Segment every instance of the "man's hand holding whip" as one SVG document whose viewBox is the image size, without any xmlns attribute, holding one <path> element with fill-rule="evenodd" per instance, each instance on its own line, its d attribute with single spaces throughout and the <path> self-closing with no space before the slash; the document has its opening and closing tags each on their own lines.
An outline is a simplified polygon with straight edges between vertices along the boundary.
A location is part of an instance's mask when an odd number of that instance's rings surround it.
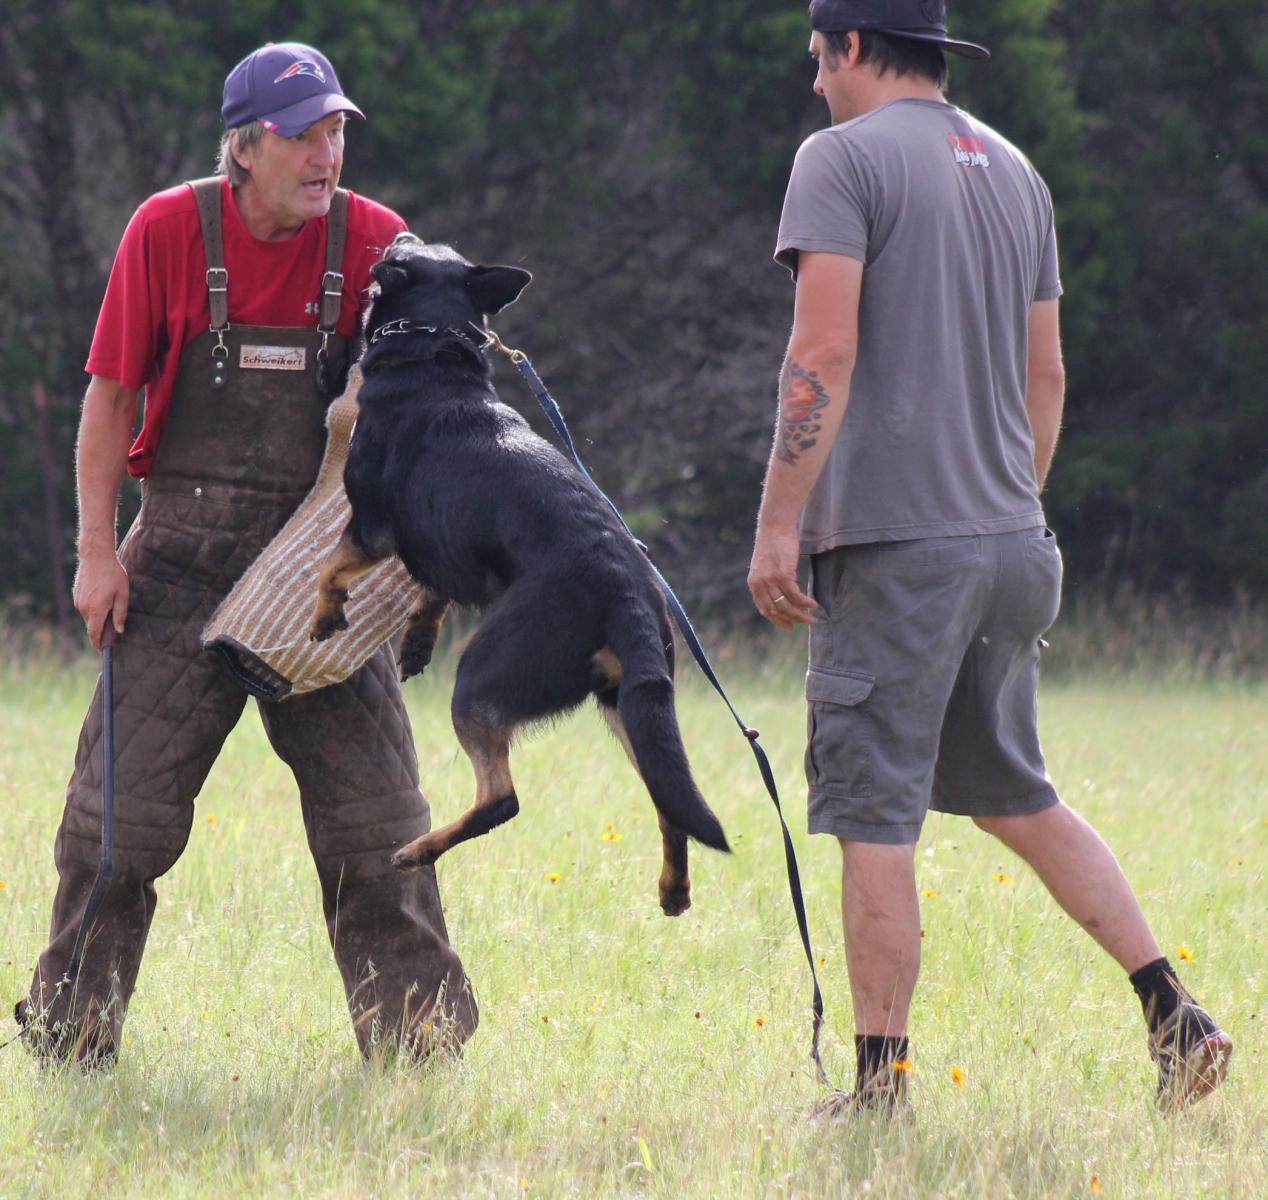
<svg viewBox="0 0 1268 1200">
<path fill-rule="evenodd" d="M 117 511 L 119 491 L 127 464 L 128 448 L 137 414 L 137 393 L 110 379 L 94 376 L 86 392 L 77 448 L 77 474 L 80 517 L 79 561 L 73 588 L 73 601 L 84 620 L 93 649 L 101 651 L 106 621 L 111 620 L 114 634 L 122 636 L 127 618 L 130 587 L 128 575 L 119 559 L 117 541 Z"/>
</svg>

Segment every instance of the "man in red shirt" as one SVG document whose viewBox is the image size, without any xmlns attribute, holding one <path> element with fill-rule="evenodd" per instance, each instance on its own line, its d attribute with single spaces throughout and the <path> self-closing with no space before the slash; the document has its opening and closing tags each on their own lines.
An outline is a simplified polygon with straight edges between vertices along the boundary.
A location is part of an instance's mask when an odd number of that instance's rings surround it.
<svg viewBox="0 0 1268 1200">
<path fill-rule="evenodd" d="M 174 864 L 190 835 L 195 797 L 247 698 L 199 642 L 199 633 L 221 599 L 293 512 L 314 481 L 323 451 L 325 408 L 342 387 L 373 264 L 405 224 L 392 210 L 338 188 L 347 118 L 364 116 L 342 92 L 331 63 L 309 45 L 269 44 L 244 59 L 225 80 L 220 177 L 181 185 L 145 200 L 129 223 L 116 257 L 87 365 L 90 376 L 78 437 L 79 563 L 73 598 L 98 649 L 108 621 L 119 639 L 114 655 L 116 808 L 115 869 L 74 987 L 61 985 L 94 880 L 101 849 L 100 686 L 86 718 L 55 849 L 59 878 L 49 941 L 16 1015 L 36 1052 L 93 1064 L 114 1059 L 156 900 L 154 881 Z M 259 708 L 271 744 L 295 774 L 331 939 L 361 1052 L 402 1046 L 414 1054 L 467 1039 L 479 1019 L 470 986 L 447 937 L 433 870 L 395 873 L 386 862 L 392 850 L 426 831 L 429 819 L 391 649 L 384 647 L 345 683 Z M 142 482 L 142 512 L 119 548 L 115 510 L 125 468 Z M 143 389 L 144 421 L 129 450 Z"/>
</svg>

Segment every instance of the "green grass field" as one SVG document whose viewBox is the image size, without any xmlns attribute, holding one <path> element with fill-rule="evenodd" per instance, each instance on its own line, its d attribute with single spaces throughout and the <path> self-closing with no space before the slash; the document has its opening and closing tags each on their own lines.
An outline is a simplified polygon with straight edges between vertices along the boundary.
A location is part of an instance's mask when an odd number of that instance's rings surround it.
<svg viewBox="0 0 1268 1200">
<path fill-rule="evenodd" d="M 695 909 L 672 921 L 656 907 L 659 840 L 652 805 L 595 714 L 586 710 L 521 747 L 514 762 L 524 810 L 514 823 L 442 860 L 439 871 L 452 937 L 479 989 L 483 1025 L 462 1059 L 418 1069 L 360 1065 L 327 941 L 292 784 L 249 711 L 203 791 L 188 852 L 165 881 L 118 1068 L 96 1077 L 39 1070 L 17 1045 L 0 1054 L 0 1197 L 501 1196 L 1246 1197 L 1268 1196 L 1268 1011 L 1268 752 L 1264 685 L 1100 678 L 1046 684 L 1041 703 L 1050 768 L 1068 800 L 1092 819 L 1116 848 L 1168 953 L 1237 1041 L 1230 1082 L 1210 1103 L 1171 1119 L 1156 1112 L 1138 1002 L 1116 967 L 1056 909 L 1035 879 L 966 821 L 931 817 L 918 853 L 926 942 L 913 1025 L 913 1117 L 897 1124 L 820 1130 L 806 1119 L 818 1093 L 807 1062 L 810 987 L 788 899 L 776 821 L 742 738 L 692 668 L 685 668 L 679 707 L 696 774 L 736 846 L 733 857 L 695 854 Z M 17 998 L 42 945 L 55 881 L 51 849 L 80 719 L 95 673 L 88 658 L 66 668 L 11 658 L 0 670 L 0 997 Z M 764 732 L 796 838 L 829 1011 L 828 1068 L 847 1085 L 853 1050 L 837 908 L 839 853 L 830 840 L 804 837 L 799 643 L 788 643 L 781 668 L 724 669 L 743 715 Z M 448 675 L 445 666 L 408 689 L 426 789 L 436 818 L 449 819 L 469 802 L 470 776 L 447 723 Z"/>
</svg>

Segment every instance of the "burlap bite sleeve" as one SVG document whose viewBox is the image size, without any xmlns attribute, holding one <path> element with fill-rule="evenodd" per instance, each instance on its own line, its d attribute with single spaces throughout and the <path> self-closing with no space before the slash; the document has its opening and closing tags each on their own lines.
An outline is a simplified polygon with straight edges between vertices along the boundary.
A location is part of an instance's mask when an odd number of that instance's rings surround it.
<svg viewBox="0 0 1268 1200">
<path fill-rule="evenodd" d="M 361 382 L 360 368 L 352 367 L 346 393 L 328 410 L 326 447 L 317 480 L 297 511 L 241 578 L 210 619 L 202 635 L 203 644 L 218 655 L 241 685 L 260 698 L 277 699 L 290 694 L 309 692 L 343 680 L 401 628 L 417 600 L 419 589 L 397 557 L 388 558 L 353 583 L 346 611 L 350 629 L 327 641 L 315 644 L 309 638 L 317 592 L 317 574 L 349 522 L 350 509 L 343 485 L 343 473 L 356 414 L 356 398 Z"/>
</svg>

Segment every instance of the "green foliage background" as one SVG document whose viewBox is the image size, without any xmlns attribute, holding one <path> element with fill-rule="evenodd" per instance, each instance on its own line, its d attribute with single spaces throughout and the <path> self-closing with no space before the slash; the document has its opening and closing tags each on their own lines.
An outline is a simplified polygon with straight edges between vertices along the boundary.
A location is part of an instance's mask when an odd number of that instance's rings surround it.
<svg viewBox="0 0 1268 1200">
<path fill-rule="evenodd" d="M 220 85 L 230 65 L 263 41 L 297 38 L 322 45 L 371 121 L 353 129 L 344 182 L 397 207 L 425 238 L 452 242 L 474 259 L 523 262 L 538 280 L 501 324 L 530 353 L 568 410 L 589 464 L 691 599 L 720 614 L 744 610 L 743 572 L 773 411 L 774 381 L 792 311 L 788 276 L 769 262 L 784 179 L 799 140 L 828 119 L 812 92 L 804 6 L 755 0 L 616 0 L 601 6 L 574 0 L 347 0 L 337 7 L 257 0 L 210 8 L 189 0 L 6 0 L 0 58 L 9 85 L 0 96 L 0 427 L 9 447 L 0 487 L 0 548 L 9 564 L 0 605 L 42 614 L 52 609 L 49 535 L 32 435 L 31 382 L 47 383 L 63 560 L 73 563 L 73 442 L 86 350 L 115 244 L 133 207 L 151 191 L 210 170 L 217 138 Z M 1027 150 L 1048 180 L 1059 208 L 1069 392 L 1067 429 L 1046 501 L 1075 587 L 1174 591 L 1217 602 L 1263 589 L 1268 505 L 1268 106 L 1268 15 L 1260 0 L 1215 0 L 1197 7 L 1170 0 L 963 0 L 952 5 L 952 26 L 994 48 L 991 64 L 953 63 L 952 96 Z"/>
</svg>

